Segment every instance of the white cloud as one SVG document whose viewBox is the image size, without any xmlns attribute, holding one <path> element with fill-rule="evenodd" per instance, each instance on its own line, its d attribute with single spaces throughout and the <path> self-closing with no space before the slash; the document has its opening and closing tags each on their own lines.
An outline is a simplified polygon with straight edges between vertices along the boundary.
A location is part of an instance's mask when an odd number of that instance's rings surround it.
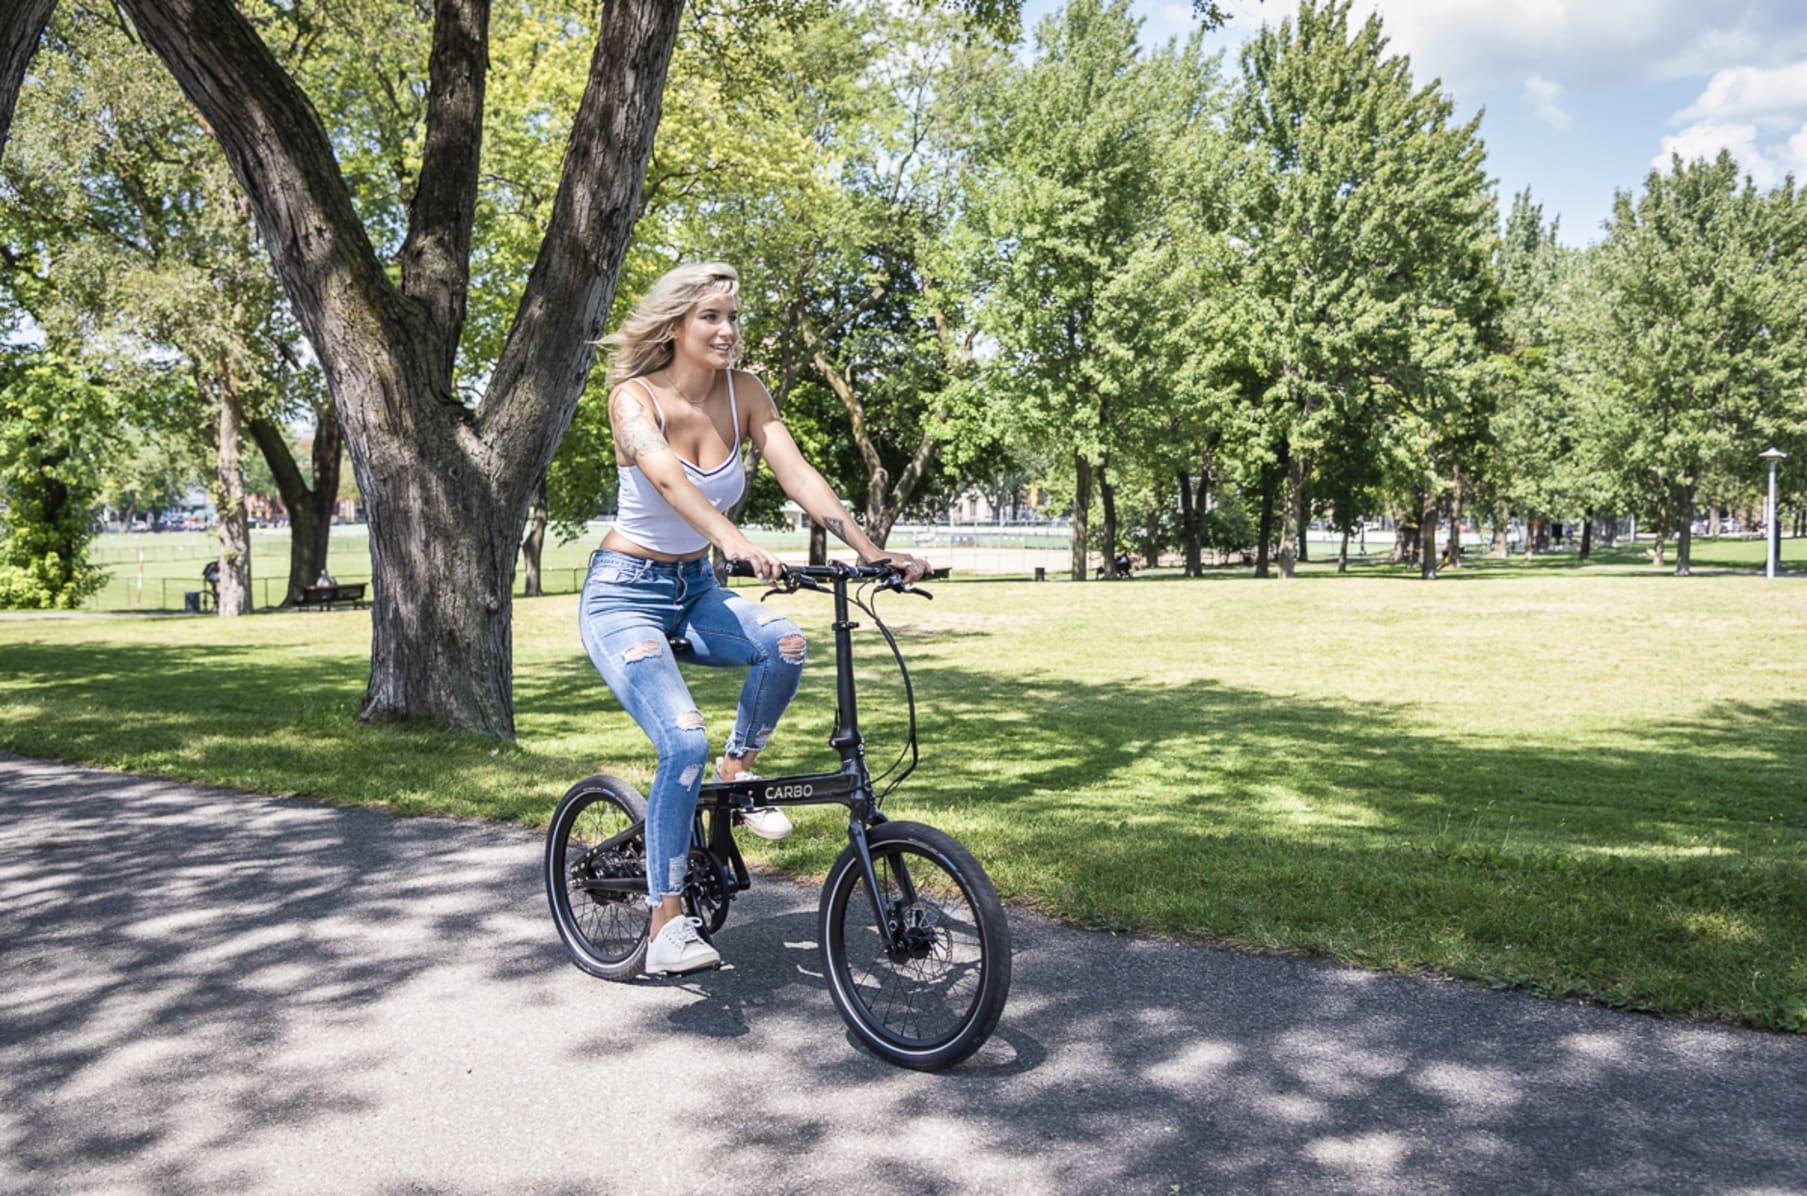
<svg viewBox="0 0 1807 1196">
<path fill-rule="evenodd" d="M 1718 121 L 1745 119 L 1788 127 L 1795 123 L 1792 117 L 1807 110 L 1807 60 L 1779 68 L 1737 67 L 1719 71 L 1713 75 L 1697 100 L 1674 117 L 1678 121 Z"/>
<path fill-rule="evenodd" d="M 1712 156 L 1721 148 L 1728 149 L 1759 187 L 1773 186 L 1789 173 L 1807 177 L 1807 60 L 1777 67 L 1735 67 L 1716 72 L 1693 103 L 1674 115 L 1674 121 L 1687 123 L 1677 135 L 1663 138 L 1663 151 L 1652 163 L 1666 170 L 1672 151 L 1687 159 Z"/>
<path fill-rule="evenodd" d="M 1378 8 L 1394 50 L 1410 54 L 1418 78 L 1441 77 L 1446 87 L 1461 90 L 1508 86 L 1533 75 L 1562 81 L 1570 87 L 1644 85 L 1691 77 L 1739 66 L 1777 67 L 1807 54 L 1807 34 L 1800 19 L 1799 0 L 1751 0 L 1735 5 L 1705 5 L 1689 0 L 1375 0 L 1356 0 L 1352 17 L 1359 20 Z M 1261 19 L 1278 20 L 1284 10 Z"/>
<path fill-rule="evenodd" d="M 1525 80 L 1520 101 L 1539 119 L 1559 130 L 1569 129 L 1573 122 L 1573 116 L 1563 109 L 1559 102 L 1562 88 L 1559 83 L 1534 75 Z"/>
<path fill-rule="evenodd" d="M 1728 151 L 1759 188 L 1766 188 L 1780 181 L 1788 166 L 1763 151 L 1758 144 L 1758 130 L 1753 124 L 1734 122 L 1700 122 L 1662 140 L 1662 151 L 1650 161 L 1657 170 L 1668 172 L 1673 154 L 1685 162 L 1697 159 L 1714 159 L 1721 149 Z M 1803 146 L 1807 148 L 1807 139 L 1803 139 Z"/>
</svg>

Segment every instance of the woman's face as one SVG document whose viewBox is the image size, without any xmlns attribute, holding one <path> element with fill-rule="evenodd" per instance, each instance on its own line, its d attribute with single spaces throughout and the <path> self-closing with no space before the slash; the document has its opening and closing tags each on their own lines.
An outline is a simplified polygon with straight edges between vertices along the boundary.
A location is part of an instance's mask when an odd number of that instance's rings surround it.
<svg viewBox="0 0 1807 1196">
<path fill-rule="evenodd" d="M 704 297 L 687 313 L 674 334 L 674 356 L 711 369 L 729 369 L 739 336 L 739 312 L 737 299 L 731 295 L 716 293 Z"/>
</svg>

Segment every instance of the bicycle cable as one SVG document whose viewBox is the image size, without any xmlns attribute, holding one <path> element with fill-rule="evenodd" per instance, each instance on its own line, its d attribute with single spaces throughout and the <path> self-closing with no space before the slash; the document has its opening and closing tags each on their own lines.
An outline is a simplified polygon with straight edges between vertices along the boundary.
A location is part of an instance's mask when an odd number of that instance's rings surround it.
<svg viewBox="0 0 1807 1196">
<path fill-rule="evenodd" d="M 885 640 L 897 664 L 904 685 L 908 715 L 908 733 L 905 745 L 891 765 L 872 778 L 874 786 L 891 778 L 885 788 L 874 796 L 874 807 L 878 806 L 908 778 L 919 764 L 916 705 L 914 699 L 913 684 L 899 646 L 893 634 L 866 598 L 875 583 L 868 582 L 850 597 L 853 604 L 869 616 Z M 901 773 L 892 778 L 893 774 L 908 757 L 908 762 Z"/>
</svg>

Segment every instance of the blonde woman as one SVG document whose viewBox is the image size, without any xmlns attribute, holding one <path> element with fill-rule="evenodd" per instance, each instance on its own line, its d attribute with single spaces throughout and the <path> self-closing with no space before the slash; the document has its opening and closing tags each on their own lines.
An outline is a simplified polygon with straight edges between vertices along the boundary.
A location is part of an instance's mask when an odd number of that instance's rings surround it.
<svg viewBox="0 0 1807 1196">
<path fill-rule="evenodd" d="M 737 273 L 724 263 L 682 265 L 663 276 L 605 344 L 613 347 L 608 374 L 611 425 L 620 484 L 617 520 L 592 558 L 580 609 L 580 631 L 589 656 L 615 695 L 657 748 L 659 763 L 647 802 L 645 845 L 651 919 L 645 969 L 650 974 L 678 974 L 719 965 L 720 957 L 681 911 L 694 806 L 710 757 L 707 731 L 669 648 L 668 636 L 680 635 L 690 643 L 695 664 L 749 668 L 725 751 L 714 767 L 721 781 L 748 775 L 797 689 L 808 646 L 796 624 L 718 584 L 707 557 L 712 546 L 767 580 L 777 579 L 781 562 L 747 538 L 726 515 L 746 487 L 742 446 L 754 444 L 789 498 L 867 561 L 888 558 L 914 582 L 929 570 L 925 560 L 882 550 L 865 535 L 818 471 L 803 458 L 759 379 L 733 368 L 740 346 Z M 744 825 L 763 838 L 783 838 L 792 828 L 781 810 L 767 808 L 748 813 Z"/>
</svg>

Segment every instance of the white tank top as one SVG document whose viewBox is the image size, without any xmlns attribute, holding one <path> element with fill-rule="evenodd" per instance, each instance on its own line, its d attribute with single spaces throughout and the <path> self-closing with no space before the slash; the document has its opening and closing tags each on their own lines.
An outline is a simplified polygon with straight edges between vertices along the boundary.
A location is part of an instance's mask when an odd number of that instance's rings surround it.
<svg viewBox="0 0 1807 1196">
<path fill-rule="evenodd" d="M 613 529 L 633 543 L 651 551 L 669 555 L 687 555 L 707 548 L 710 541 L 687 523 L 636 465 L 618 465 L 618 513 Z M 734 437 L 728 458 L 711 471 L 678 457 L 689 479 L 718 511 L 725 511 L 740 499 L 745 487 L 745 471 L 741 455 L 741 438 L 731 370 L 727 371 L 727 380 Z M 664 416 L 655 393 L 643 379 L 635 378 L 647 393 L 659 417 L 661 434 L 665 429 Z"/>
</svg>

